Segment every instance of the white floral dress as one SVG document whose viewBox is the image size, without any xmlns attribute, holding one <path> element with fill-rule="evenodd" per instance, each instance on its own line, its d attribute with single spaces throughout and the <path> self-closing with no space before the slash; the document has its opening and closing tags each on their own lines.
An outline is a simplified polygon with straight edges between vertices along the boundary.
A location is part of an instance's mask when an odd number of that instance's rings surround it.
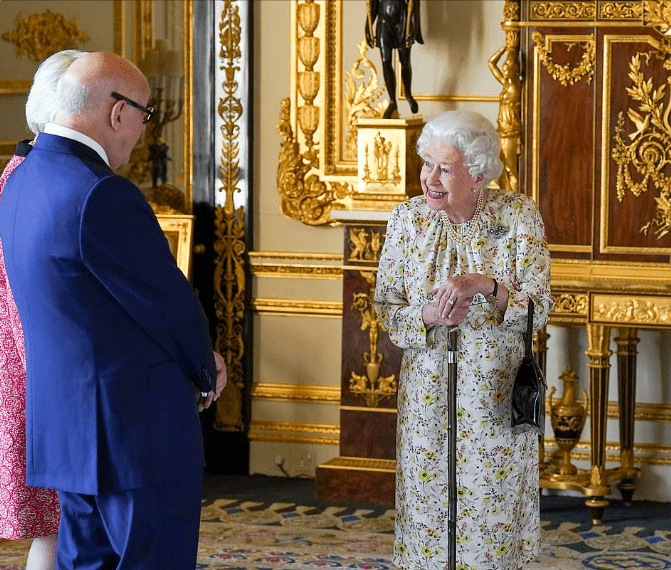
<svg viewBox="0 0 671 570">
<path fill-rule="evenodd" d="M 534 202 L 522 194 L 491 189 L 481 216 L 482 228 L 470 244 L 455 244 L 448 238 L 446 214 L 429 209 L 424 195 L 397 205 L 390 217 L 378 271 L 375 307 L 394 344 L 404 349 L 398 395 L 395 565 L 405 569 L 445 569 L 448 557 L 447 518 L 447 435 L 446 379 L 447 327 L 424 327 L 421 307 L 430 301 L 430 292 L 448 277 L 477 272 L 496 279 L 509 290 L 509 302 L 503 317 L 491 299 L 477 294 L 467 318 L 459 325 L 457 377 L 457 570 L 516 570 L 538 553 L 540 541 L 537 435 L 529 433 L 515 434 L 510 427 L 510 391 L 513 378 L 523 354 L 529 296 L 535 303 L 534 327 L 536 331 L 546 323 L 551 304 L 550 289 L 550 259 L 542 219 Z"/>
</svg>

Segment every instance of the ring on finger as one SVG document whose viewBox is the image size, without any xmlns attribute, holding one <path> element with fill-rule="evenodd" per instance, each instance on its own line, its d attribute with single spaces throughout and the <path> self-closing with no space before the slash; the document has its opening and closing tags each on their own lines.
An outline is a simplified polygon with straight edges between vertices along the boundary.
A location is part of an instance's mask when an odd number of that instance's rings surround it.
<svg viewBox="0 0 671 570">
<path fill-rule="evenodd" d="M 450 298 L 449 300 L 448 298 L 448 302 L 451 306 L 452 305 L 455 303 L 455 300 Z"/>
</svg>

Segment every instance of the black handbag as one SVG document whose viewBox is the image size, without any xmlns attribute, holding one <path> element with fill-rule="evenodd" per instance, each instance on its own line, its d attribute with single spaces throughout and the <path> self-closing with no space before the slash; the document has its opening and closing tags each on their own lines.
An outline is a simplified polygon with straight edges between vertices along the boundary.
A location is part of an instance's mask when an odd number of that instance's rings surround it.
<svg viewBox="0 0 671 570">
<path fill-rule="evenodd" d="M 533 327 L 533 314 L 534 306 L 533 301 L 529 298 L 527 332 L 524 336 L 525 340 L 525 353 L 515 377 L 511 393 L 512 413 L 511 425 L 518 431 L 532 431 L 544 436 L 545 422 L 545 398 L 547 387 L 543 374 L 533 355 L 532 349 Z"/>
</svg>

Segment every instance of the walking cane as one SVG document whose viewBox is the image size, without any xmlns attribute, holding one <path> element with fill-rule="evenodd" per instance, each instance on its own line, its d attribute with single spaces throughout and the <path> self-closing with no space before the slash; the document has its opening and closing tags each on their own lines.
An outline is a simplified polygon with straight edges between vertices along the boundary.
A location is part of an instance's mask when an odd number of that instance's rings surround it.
<svg viewBox="0 0 671 570">
<path fill-rule="evenodd" d="M 456 466 L 457 440 L 457 391 L 456 387 L 457 379 L 457 349 L 458 327 L 453 327 L 448 332 L 448 367 L 447 384 L 448 440 L 447 444 L 448 464 L 448 471 L 447 475 L 448 483 L 448 563 L 445 570 L 456 570 L 456 534 L 457 512 L 457 489 Z"/>
</svg>

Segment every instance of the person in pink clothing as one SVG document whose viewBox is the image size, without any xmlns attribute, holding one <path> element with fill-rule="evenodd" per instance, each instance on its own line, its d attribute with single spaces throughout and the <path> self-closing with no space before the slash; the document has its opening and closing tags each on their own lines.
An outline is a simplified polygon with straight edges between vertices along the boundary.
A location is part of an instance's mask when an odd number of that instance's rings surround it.
<svg viewBox="0 0 671 570">
<path fill-rule="evenodd" d="M 55 568 L 56 539 L 59 522 L 59 505 L 57 492 L 47 489 L 26 487 L 26 454 L 25 395 L 26 374 L 24 341 L 20 318 L 9 285 L 2 250 L 0 243 L 0 538 L 16 540 L 33 539 L 26 564 L 26 570 L 51 570 Z M 53 118 L 51 103 L 55 97 L 57 84 L 62 75 L 77 58 L 86 53 L 78 50 L 66 50 L 53 55 L 42 62 L 35 75 L 26 104 L 26 118 L 28 126 L 36 135 L 43 131 L 44 125 Z M 14 156 L 10 159 L 0 177 L 0 195 L 9 176 L 30 151 L 32 141 L 23 141 L 17 144 Z"/>
</svg>

